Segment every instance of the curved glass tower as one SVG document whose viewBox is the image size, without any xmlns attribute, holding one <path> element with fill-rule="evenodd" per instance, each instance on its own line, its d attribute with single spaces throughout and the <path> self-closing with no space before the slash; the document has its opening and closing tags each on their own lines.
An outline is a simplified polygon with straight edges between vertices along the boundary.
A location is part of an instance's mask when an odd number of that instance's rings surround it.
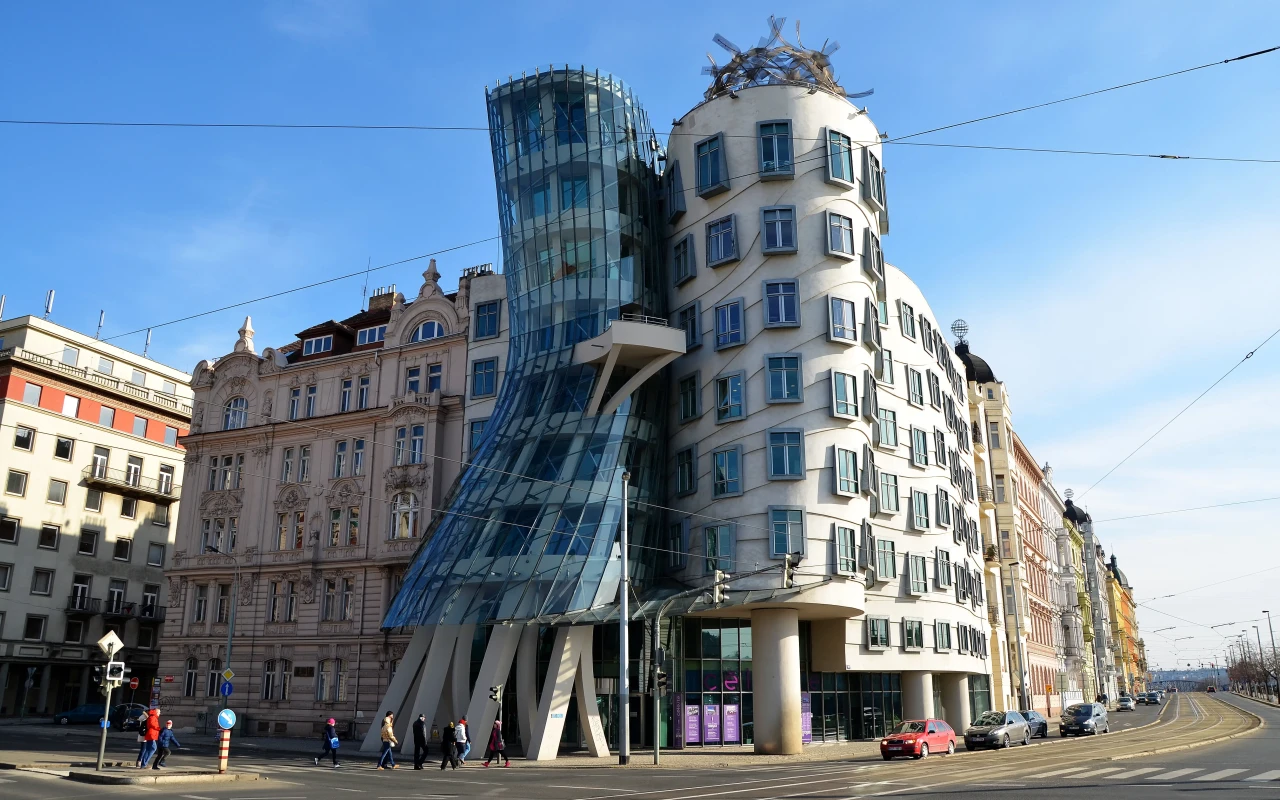
<svg viewBox="0 0 1280 800">
<path fill-rule="evenodd" d="M 548 623 L 598 621 L 616 613 L 619 578 L 618 548 L 623 471 L 629 471 L 632 499 L 661 503 L 666 391 L 645 365 L 645 346 L 616 344 L 633 320 L 666 316 L 656 164 L 660 149 L 645 113 L 622 82 L 595 72 L 565 69 L 539 73 L 496 87 L 487 98 L 510 314 L 510 341 L 507 369 L 485 438 L 449 495 L 445 511 L 428 531 L 383 627 L 524 620 Z M 631 576 L 641 587 L 654 575 L 661 518 L 641 504 L 630 514 Z M 613 350 L 608 360 L 593 356 Z"/>
</svg>

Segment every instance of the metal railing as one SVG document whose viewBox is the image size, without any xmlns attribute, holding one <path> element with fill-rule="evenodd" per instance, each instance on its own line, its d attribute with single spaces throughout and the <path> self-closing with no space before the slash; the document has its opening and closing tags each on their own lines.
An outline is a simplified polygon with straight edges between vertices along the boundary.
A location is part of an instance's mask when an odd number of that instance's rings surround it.
<svg viewBox="0 0 1280 800">
<path fill-rule="evenodd" d="M 663 318 L 639 314 L 621 314 L 621 321 L 636 322 L 653 325 L 659 325 L 665 327 L 670 327 L 668 321 Z"/>
<path fill-rule="evenodd" d="M 96 384 L 128 396 L 163 407 L 189 417 L 192 415 L 192 406 L 171 395 L 147 389 L 123 380 L 88 369 L 69 365 L 19 347 L 0 350 L 0 360 L 12 358 L 26 361 L 68 375 L 85 382 Z"/>
<path fill-rule="evenodd" d="M 150 478 L 141 476 L 140 473 L 130 470 L 114 469 L 91 464 L 83 469 L 82 474 L 85 481 L 90 484 L 101 484 L 156 496 L 176 499 L 180 492 L 180 487 L 174 485 L 171 478 Z"/>
<path fill-rule="evenodd" d="M 100 614 L 102 610 L 102 600 L 98 598 L 92 598 L 85 594 L 73 594 L 68 597 L 66 608 L 67 613 L 80 613 L 92 615 Z"/>
</svg>

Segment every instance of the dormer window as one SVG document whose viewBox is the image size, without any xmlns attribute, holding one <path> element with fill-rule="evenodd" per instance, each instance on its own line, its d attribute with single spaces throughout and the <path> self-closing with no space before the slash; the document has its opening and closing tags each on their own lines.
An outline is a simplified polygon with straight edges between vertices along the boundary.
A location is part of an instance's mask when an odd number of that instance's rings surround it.
<svg viewBox="0 0 1280 800">
<path fill-rule="evenodd" d="M 387 325 L 378 326 L 359 330 L 357 334 L 357 346 L 376 343 L 384 341 Z"/>
<path fill-rule="evenodd" d="M 303 356 L 309 356 L 315 354 L 332 351 L 333 345 L 333 335 L 326 335 L 305 340 L 303 344 Z"/>
<path fill-rule="evenodd" d="M 419 325 L 414 331 L 409 342 L 416 342 L 439 338 L 445 335 L 445 329 L 439 322 L 433 321 L 426 321 Z"/>
</svg>

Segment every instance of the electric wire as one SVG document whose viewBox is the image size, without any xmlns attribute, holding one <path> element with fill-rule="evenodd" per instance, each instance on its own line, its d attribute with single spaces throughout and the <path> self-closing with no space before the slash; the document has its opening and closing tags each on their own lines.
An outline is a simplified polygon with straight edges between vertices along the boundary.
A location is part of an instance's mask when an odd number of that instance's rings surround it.
<svg viewBox="0 0 1280 800">
<path fill-rule="evenodd" d="M 1160 511 L 1105 519 L 1094 521 L 1097 524 L 1166 515 L 1213 509 L 1280 500 L 1280 496 L 1228 502 L 1204 506 Z"/>
</svg>

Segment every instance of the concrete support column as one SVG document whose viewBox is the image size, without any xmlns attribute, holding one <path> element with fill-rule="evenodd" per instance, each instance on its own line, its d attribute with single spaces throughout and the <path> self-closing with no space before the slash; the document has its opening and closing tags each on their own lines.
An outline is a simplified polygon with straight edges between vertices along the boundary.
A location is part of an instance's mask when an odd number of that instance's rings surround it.
<svg viewBox="0 0 1280 800">
<path fill-rule="evenodd" d="M 41 681 L 38 697 L 37 714 L 43 714 L 48 713 L 48 699 L 50 686 L 52 682 L 52 664 L 45 664 L 42 670 Z"/>
<path fill-rule="evenodd" d="M 801 717 L 801 686 L 798 617 L 798 612 L 795 608 L 756 609 L 751 613 L 752 627 L 755 748 L 756 753 L 785 755 L 801 753 L 802 748 Z"/>
<path fill-rule="evenodd" d="M 968 675 L 963 673 L 949 673 L 938 676 L 942 686 L 942 700 L 946 710 L 946 720 L 950 726 L 960 734 L 971 724 L 971 716 L 969 702 L 969 686 Z"/>
<path fill-rule="evenodd" d="M 16 709 L 8 709 L 6 706 L 6 700 L 8 696 L 8 687 L 10 667 L 9 662 L 0 663 L 0 708 L 15 715 L 17 714 Z"/>
<path fill-rule="evenodd" d="M 90 666 L 85 665 L 82 669 L 81 672 L 78 698 L 77 705 L 83 705 L 87 703 L 88 693 L 90 681 Z"/>
<path fill-rule="evenodd" d="M 933 673 L 922 671 L 904 671 L 901 675 L 902 703 L 904 719 L 925 719 L 935 717 L 933 679 Z"/>
</svg>

